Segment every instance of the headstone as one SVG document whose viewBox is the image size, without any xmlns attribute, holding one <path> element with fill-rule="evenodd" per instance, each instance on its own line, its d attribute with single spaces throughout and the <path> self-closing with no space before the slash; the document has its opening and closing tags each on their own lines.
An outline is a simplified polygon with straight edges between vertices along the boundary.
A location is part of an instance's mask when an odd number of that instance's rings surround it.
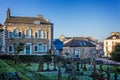
<svg viewBox="0 0 120 80">
<path fill-rule="evenodd" d="M 39 62 L 38 71 L 44 71 L 44 67 L 43 63 L 44 65 L 43 61 L 41 61 Z"/>
<path fill-rule="evenodd" d="M 115 72 L 114 76 L 114 80 L 118 80 L 117 77 L 118 76 L 117 73 L 117 69 L 115 69 L 115 70 L 114 74 Z"/>
<path fill-rule="evenodd" d="M 54 65 L 53 71 L 57 71 L 56 65 L 55 61 L 53 65 Z"/>
<path fill-rule="evenodd" d="M 110 68 L 108 67 L 106 72 L 107 74 L 107 80 L 110 80 Z"/>
<path fill-rule="evenodd" d="M 47 64 L 47 69 L 44 71 L 50 71 L 49 66 L 50 63 L 49 62 L 45 63 Z"/>
<path fill-rule="evenodd" d="M 71 68 L 72 70 L 69 76 L 68 75 L 68 80 L 76 80 L 76 78 L 75 69 L 73 64 L 71 64 Z"/>
<path fill-rule="evenodd" d="M 84 64 L 83 70 L 87 70 L 86 63 L 85 61 Z"/>
<path fill-rule="evenodd" d="M 72 71 L 72 67 L 70 62 L 68 62 L 68 64 L 66 66 L 66 71 L 67 73 L 71 73 Z"/>
<path fill-rule="evenodd" d="M 80 71 L 79 66 L 79 62 L 77 62 L 76 71 Z"/>
<path fill-rule="evenodd" d="M 102 64 L 100 64 L 100 71 L 103 71 Z"/>
<path fill-rule="evenodd" d="M 59 60 L 58 67 L 58 80 L 62 80 L 62 76 L 61 69 L 61 62 Z"/>
</svg>

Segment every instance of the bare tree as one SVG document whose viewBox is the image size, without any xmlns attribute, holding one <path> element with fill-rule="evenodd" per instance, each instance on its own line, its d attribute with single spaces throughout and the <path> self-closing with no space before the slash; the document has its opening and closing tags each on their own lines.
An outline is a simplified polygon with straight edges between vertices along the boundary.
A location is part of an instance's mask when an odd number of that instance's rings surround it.
<svg viewBox="0 0 120 80">
<path fill-rule="evenodd" d="M 20 43 L 14 43 L 14 48 L 15 52 L 14 59 L 14 63 L 17 64 L 18 59 L 20 51 L 23 51 L 24 47 L 24 43 L 22 42 L 18 42 Z"/>
</svg>

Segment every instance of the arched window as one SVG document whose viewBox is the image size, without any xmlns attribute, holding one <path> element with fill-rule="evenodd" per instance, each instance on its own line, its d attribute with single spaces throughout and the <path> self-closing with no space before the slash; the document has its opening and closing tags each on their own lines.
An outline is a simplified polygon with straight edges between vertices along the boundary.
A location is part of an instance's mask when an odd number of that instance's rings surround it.
<svg viewBox="0 0 120 80">
<path fill-rule="evenodd" d="M 39 52 L 42 52 L 42 44 L 40 43 L 38 44 Z"/>
<path fill-rule="evenodd" d="M 18 37 L 17 29 L 14 29 L 13 31 L 13 35 L 14 37 Z"/>
<path fill-rule="evenodd" d="M 32 30 L 28 29 L 26 31 L 26 38 L 31 38 L 31 31 Z"/>
<path fill-rule="evenodd" d="M 43 33 L 43 38 L 47 39 L 47 32 L 45 30 Z"/>
<path fill-rule="evenodd" d="M 38 30 L 38 37 L 41 38 L 42 38 L 42 30 Z"/>
</svg>

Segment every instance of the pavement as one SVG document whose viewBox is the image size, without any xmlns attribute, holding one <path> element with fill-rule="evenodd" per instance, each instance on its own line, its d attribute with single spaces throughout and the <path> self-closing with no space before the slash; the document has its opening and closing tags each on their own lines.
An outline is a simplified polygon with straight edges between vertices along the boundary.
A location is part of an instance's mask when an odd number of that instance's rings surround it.
<svg viewBox="0 0 120 80">
<path fill-rule="evenodd" d="M 120 62 L 118 62 L 104 58 L 95 58 L 98 62 L 100 60 L 104 63 L 102 64 L 107 64 L 116 65 L 120 65 Z"/>
</svg>

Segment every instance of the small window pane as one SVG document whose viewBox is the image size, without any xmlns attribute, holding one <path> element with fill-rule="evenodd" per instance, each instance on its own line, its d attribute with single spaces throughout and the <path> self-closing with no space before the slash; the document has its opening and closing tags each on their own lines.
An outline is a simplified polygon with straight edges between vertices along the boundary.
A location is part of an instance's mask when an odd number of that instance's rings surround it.
<svg viewBox="0 0 120 80">
<path fill-rule="evenodd" d="M 37 32 L 35 32 L 35 36 L 37 39 Z"/>
<path fill-rule="evenodd" d="M 21 31 L 20 33 L 19 31 L 19 37 L 23 36 L 22 35 Z"/>
<path fill-rule="evenodd" d="M 12 46 L 9 46 L 9 52 L 12 52 Z"/>
<path fill-rule="evenodd" d="M 35 46 L 35 51 L 39 51 L 37 49 L 37 46 Z"/>
<path fill-rule="evenodd" d="M 12 32 L 9 32 L 9 38 L 12 38 Z"/>
</svg>

